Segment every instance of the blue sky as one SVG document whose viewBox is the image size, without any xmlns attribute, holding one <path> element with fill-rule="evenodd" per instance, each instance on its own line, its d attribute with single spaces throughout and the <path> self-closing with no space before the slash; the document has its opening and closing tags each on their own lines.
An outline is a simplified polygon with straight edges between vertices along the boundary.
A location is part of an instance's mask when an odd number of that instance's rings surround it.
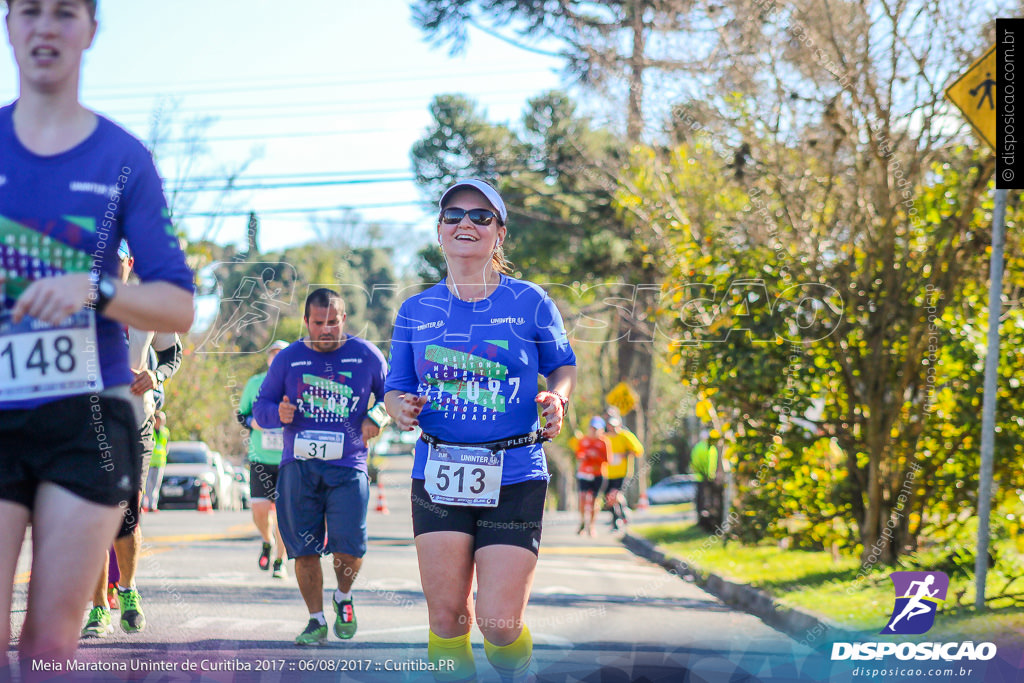
<svg viewBox="0 0 1024 683">
<path fill-rule="evenodd" d="M 262 215 L 261 245 L 266 251 L 313 240 L 309 213 L 286 212 L 293 208 L 356 206 L 364 218 L 430 235 L 432 213 L 414 203 L 424 199 L 410 180 L 409 150 L 429 123 L 428 104 L 436 94 L 459 92 L 476 100 L 493 120 L 518 121 L 527 98 L 560 85 L 560 60 L 521 50 L 495 38 L 473 31 L 465 54 L 450 58 L 447 48 L 432 48 L 411 22 L 409 3 L 398 0 L 367 2 L 320 0 L 286 3 L 263 0 L 177 0 L 173 3 L 132 0 L 99 0 L 100 31 L 83 68 L 82 101 L 118 122 L 145 141 L 150 139 L 152 113 L 159 109 L 174 123 L 167 142 L 157 146 L 158 163 L 169 191 L 180 182 L 185 145 L 180 143 L 184 124 L 198 116 L 213 116 L 218 120 L 205 131 L 210 153 L 197 156 L 189 177 L 215 178 L 253 158 L 241 180 L 265 187 L 232 194 L 226 208 L 276 212 Z M 244 244 L 246 216 L 227 217 L 216 223 L 199 215 L 182 219 L 190 236 L 213 235 L 219 242 Z M 0 101 L 9 102 L 17 96 L 16 73 L 9 48 L 0 60 Z M 187 193 L 192 213 L 208 213 L 216 193 Z M 368 179 L 371 183 L 271 189 L 265 185 Z"/>
</svg>

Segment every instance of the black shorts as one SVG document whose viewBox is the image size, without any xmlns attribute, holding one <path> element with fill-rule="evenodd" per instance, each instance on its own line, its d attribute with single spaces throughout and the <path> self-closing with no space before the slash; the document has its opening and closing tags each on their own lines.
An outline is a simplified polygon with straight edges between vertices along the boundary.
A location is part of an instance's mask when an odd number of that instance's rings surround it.
<svg viewBox="0 0 1024 683">
<path fill-rule="evenodd" d="M 464 533 L 474 537 L 474 552 L 483 547 L 494 545 L 510 545 L 524 548 L 538 555 L 542 531 L 542 520 L 547 488 L 546 480 L 533 480 L 500 487 L 499 505 L 493 508 L 434 504 L 425 490 L 423 479 L 413 479 L 411 495 L 414 536 L 437 531 L 452 531 Z"/>
<path fill-rule="evenodd" d="M 140 489 L 138 495 L 129 500 L 125 506 L 121 526 L 117 534 L 117 538 L 123 538 L 132 534 L 140 522 L 142 490 L 148 475 L 149 466 L 155 444 L 154 425 L 154 420 L 151 416 L 137 432 L 136 439 L 141 455 L 136 464 L 139 470 Z"/>
<path fill-rule="evenodd" d="M 0 411 L 0 498 L 33 509 L 38 486 L 44 482 L 51 482 L 90 502 L 111 507 L 126 503 L 140 490 L 139 455 L 136 424 L 132 406 L 122 399 L 104 397 L 97 394 L 86 394 L 53 401 L 34 409 Z"/>
<path fill-rule="evenodd" d="M 250 465 L 250 497 L 252 501 L 265 499 L 275 503 L 277 499 L 277 485 L 279 469 L 279 465 L 275 465 L 253 462 Z"/>
<path fill-rule="evenodd" d="M 621 490 L 625 479 L 624 477 L 619 477 L 615 478 L 611 478 L 607 479 L 607 487 L 606 491 Z"/>
<path fill-rule="evenodd" d="M 584 493 L 589 492 L 596 495 L 598 494 L 604 481 L 604 478 L 600 476 L 596 476 L 591 479 L 584 478 L 578 475 L 577 477 L 579 493 Z"/>
</svg>

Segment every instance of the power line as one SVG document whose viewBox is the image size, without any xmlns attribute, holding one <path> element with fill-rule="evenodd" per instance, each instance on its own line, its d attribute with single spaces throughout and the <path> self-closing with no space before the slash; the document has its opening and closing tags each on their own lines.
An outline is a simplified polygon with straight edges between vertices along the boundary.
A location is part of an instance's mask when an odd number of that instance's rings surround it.
<svg viewBox="0 0 1024 683">
<path fill-rule="evenodd" d="M 308 172 L 285 173 L 245 176 L 244 180 L 250 181 L 281 180 L 304 178 L 329 178 L 353 176 L 391 175 L 410 172 L 408 168 L 400 168 L 398 169 L 367 169 L 350 171 Z M 200 176 L 189 178 L 187 182 L 219 182 L 228 180 L 227 176 Z"/>
<path fill-rule="evenodd" d="M 170 109 L 170 113 L 191 114 L 208 114 L 215 117 L 214 112 L 239 111 L 245 112 L 257 110 L 263 112 L 275 110 L 284 110 L 289 117 L 289 110 L 295 110 L 301 113 L 308 112 L 309 108 L 324 107 L 348 107 L 373 103 L 408 103 L 415 106 L 382 109 L 376 106 L 371 106 L 348 110 L 343 109 L 340 113 L 350 114 L 357 113 L 373 114 L 382 113 L 395 113 L 420 109 L 420 103 L 425 99 L 433 100 L 437 94 L 415 97 L 379 98 L 363 101 L 355 101 L 351 99 L 316 102 L 294 102 L 275 104 L 257 104 L 253 103 L 230 105 L 198 105 L 194 107 L 178 107 Z M 509 95 L 513 93 L 522 93 L 528 95 L 537 91 L 533 88 L 526 88 L 519 90 L 506 89 L 469 93 L 450 93 L 463 95 L 472 99 L 497 95 Z M 137 116 L 152 116 L 153 108 L 131 110 L 119 111 L 120 117 Z M 521 97 L 511 97 L 507 99 L 493 101 L 497 103 L 512 103 L 520 101 Z M 327 111 L 322 115 L 330 115 Z"/>
<path fill-rule="evenodd" d="M 520 69 L 511 71 L 488 71 L 471 74 L 457 74 L 432 72 L 428 75 L 405 75 L 395 78 L 375 78 L 360 80 L 346 80 L 324 81 L 317 83 L 297 83 L 291 80 L 285 81 L 278 85 L 270 85 L 271 81 L 255 81 L 250 85 L 237 85 L 237 81 L 229 87 L 224 85 L 178 90 L 166 88 L 153 92 L 139 92 L 136 85 L 130 93 L 113 92 L 104 95 L 102 90 L 89 90 L 86 95 L 103 100 L 128 100 L 171 95 L 177 96 L 253 92 L 266 92 L 272 90 L 293 91 L 291 90 L 330 88 L 363 85 L 385 85 L 397 83 L 419 82 L 444 79 L 493 78 L 518 74 L 525 75 L 537 73 L 536 69 L 525 71 Z"/>
<path fill-rule="evenodd" d="M 353 205 L 338 205 L 322 207 L 301 207 L 258 210 L 232 210 L 220 212 L 188 212 L 175 215 L 175 218 L 247 216 L 253 212 L 258 216 L 285 214 L 329 212 L 386 208 L 395 208 L 405 206 L 424 206 L 430 203 L 425 201 L 404 201 L 373 204 Z"/>
<path fill-rule="evenodd" d="M 217 136 L 200 135 L 195 138 L 183 138 L 167 140 L 157 140 L 157 145 L 177 145 L 216 142 L 258 141 L 272 139 L 297 139 L 306 138 L 393 133 L 407 128 L 390 128 L 334 130 L 328 131 L 313 131 L 278 133 L 265 133 L 241 135 Z"/>
<path fill-rule="evenodd" d="M 271 133 L 260 133 L 240 135 L 211 136 L 201 135 L 194 138 L 181 138 L 165 140 L 157 140 L 158 144 L 188 144 L 214 142 L 224 142 L 272 139 L 291 139 L 317 137 L 327 137 L 387 133 L 391 133 L 402 129 L 396 128 L 378 128 L 376 129 L 357 129 Z"/>
<path fill-rule="evenodd" d="M 297 213 L 295 214 L 278 214 L 266 219 L 274 223 L 285 222 L 299 222 L 309 224 L 319 219 L 330 219 L 330 216 L 305 215 Z M 428 225 L 423 221 L 418 221 L 405 223 L 397 222 L 392 222 L 382 223 L 375 220 L 363 217 L 362 223 L 371 223 L 386 229 L 412 229 Z M 263 221 L 263 213 L 257 212 L 258 217 Z"/>
<path fill-rule="evenodd" d="M 416 180 L 414 176 L 399 178 L 355 179 L 344 180 L 285 182 L 248 185 L 235 185 L 227 184 L 219 186 L 179 186 L 169 191 L 178 193 L 187 192 L 241 191 L 246 190 L 264 190 L 285 189 L 305 187 L 321 187 L 383 183 L 412 182 Z"/>
</svg>

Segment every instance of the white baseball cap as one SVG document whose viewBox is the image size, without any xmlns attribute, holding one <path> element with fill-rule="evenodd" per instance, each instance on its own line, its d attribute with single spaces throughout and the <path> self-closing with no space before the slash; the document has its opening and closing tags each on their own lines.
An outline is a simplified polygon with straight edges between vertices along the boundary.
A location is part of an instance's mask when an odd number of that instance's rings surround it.
<svg viewBox="0 0 1024 683">
<path fill-rule="evenodd" d="M 279 351 L 284 349 L 290 346 L 289 342 L 281 340 L 276 340 L 268 347 L 267 353 L 275 351 Z"/>
<path fill-rule="evenodd" d="M 458 181 L 446 190 L 441 197 L 439 201 L 439 208 L 444 209 L 447 198 L 456 191 L 460 189 L 469 188 L 475 189 L 482 194 L 494 208 L 502 225 L 507 222 L 507 209 L 501 197 L 496 189 L 491 185 L 481 180 L 475 179 L 466 179 Z"/>
</svg>

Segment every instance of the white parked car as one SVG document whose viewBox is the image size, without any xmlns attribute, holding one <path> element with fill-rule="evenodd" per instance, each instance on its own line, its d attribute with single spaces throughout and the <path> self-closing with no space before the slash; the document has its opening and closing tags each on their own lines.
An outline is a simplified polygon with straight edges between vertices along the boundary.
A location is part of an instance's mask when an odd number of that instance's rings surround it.
<svg viewBox="0 0 1024 683">
<path fill-rule="evenodd" d="M 212 451 L 213 463 L 217 473 L 218 498 L 221 503 L 217 509 L 226 510 L 241 510 L 241 505 L 231 464 L 225 460 L 220 452 Z"/>
</svg>

